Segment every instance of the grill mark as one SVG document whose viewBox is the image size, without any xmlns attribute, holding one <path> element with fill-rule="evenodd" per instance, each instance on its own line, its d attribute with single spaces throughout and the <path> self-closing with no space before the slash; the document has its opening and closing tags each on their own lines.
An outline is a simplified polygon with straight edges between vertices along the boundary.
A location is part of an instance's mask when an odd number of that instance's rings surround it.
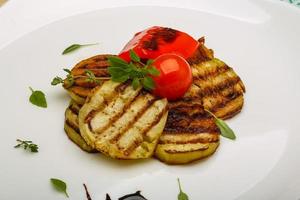
<svg viewBox="0 0 300 200">
<path fill-rule="evenodd" d="M 78 96 L 84 98 L 85 98 L 90 94 L 91 90 L 91 88 L 86 88 L 78 86 L 74 86 L 68 89 L 70 90 L 70 91 L 74 93 Z"/>
<path fill-rule="evenodd" d="M 224 119 L 228 119 L 234 116 L 241 111 L 241 110 L 243 106 L 243 102 L 242 104 L 235 108 L 236 109 L 230 110 L 231 111 L 225 113 L 222 115 L 218 115 L 218 117 Z"/>
<path fill-rule="evenodd" d="M 130 81 L 126 81 L 125 83 L 118 85 L 115 89 L 116 92 L 120 93 L 124 92 L 126 88 L 130 85 Z"/>
<path fill-rule="evenodd" d="M 190 65 L 194 64 L 198 64 L 202 62 L 204 62 L 210 60 L 214 58 L 213 51 L 212 49 L 208 49 L 204 44 L 205 43 L 205 39 L 206 38 L 202 37 L 197 41 L 199 42 L 199 46 L 194 55 L 187 59 L 187 60 Z"/>
<path fill-rule="evenodd" d="M 96 132 L 97 133 L 96 138 L 98 138 L 101 134 L 101 132 L 104 132 L 108 128 L 114 124 L 120 117 L 124 115 L 125 112 L 138 97 L 140 94 L 139 92 L 130 102 L 126 102 L 124 107 L 121 112 L 115 115 L 111 118 L 109 119 L 109 123 Z"/>
<path fill-rule="evenodd" d="M 86 59 L 81 61 L 74 66 L 75 69 L 81 68 L 85 68 L 88 64 L 95 63 L 99 63 L 99 64 L 103 62 L 101 61 L 107 61 L 108 57 L 113 55 L 105 54 L 103 55 L 97 55 Z"/>
<path fill-rule="evenodd" d="M 165 114 L 167 110 L 166 106 L 156 117 L 149 126 L 142 130 L 142 132 L 140 132 L 140 136 L 141 134 L 143 138 L 142 140 L 135 140 L 132 145 L 131 145 L 124 151 L 124 155 L 129 156 L 136 148 L 141 145 L 143 141 L 148 141 L 149 143 L 147 136 L 146 136 L 149 130 L 153 127 L 158 124 L 164 114 Z M 118 148 L 121 148 L 118 146 L 117 144 Z"/>
<path fill-rule="evenodd" d="M 74 114 L 78 116 L 79 112 L 79 111 L 73 104 L 68 107 L 70 111 Z"/>
<path fill-rule="evenodd" d="M 88 123 L 90 128 L 90 130 L 92 130 L 91 127 L 90 122 L 95 116 L 99 111 L 100 113 L 100 110 L 91 110 L 86 116 L 84 122 L 84 123 Z"/>
<path fill-rule="evenodd" d="M 165 130 L 176 127 L 179 128 L 183 128 L 187 129 L 190 127 L 195 126 L 199 127 L 199 124 L 201 124 L 206 127 L 211 127 L 211 124 L 214 124 L 213 118 L 207 113 L 199 112 L 192 115 L 188 115 L 184 113 L 180 112 L 174 112 L 174 110 L 169 110 L 169 112 L 166 127 L 165 125 Z"/>
<path fill-rule="evenodd" d="M 174 141 L 170 139 L 159 140 L 158 144 L 189 144 L 204 143 L 208 143 L 217 142 L 219 141 L 219 137 L 214 137 L 212 138 L 197 138 L 184 141 Z M 211 134 L 217 135 L 219 134 L 213 133 Z"/>
<path fill-rule="evenodd" d="M 224 90 L 224 89 L 232 87 L 240 81 L 240 78 L 238 77 L 232 77 L 234 78 L 229 78 L 223 81 L 218 84 L 212 85 L 210 85 L 206 87 L 201 89 L 202 91 L 201 92 L 202 96 L 206 96 L 211 95 L 218 93 L 220 93 L 220 91 Z M 197 83 L 197 81 L 195 81 L 195 84 L 199 86 L 201 88 L 201 84 Z"/>
<path fill-rule="evenodd" d="M 233 95 L 232 98 L 222 98 L 224 99 L 220 102 L 216 104 L 211 107 L 207 108 L 212 112 L 215 112 L 219 110 L 220 109 L 224 108 L 231 102 L 241 97 L 242 96 L 244 95 L 239 94 L 241 95 Z"/>
<path fill-rule="evenodd" d="M 156 98 L 152 98 L 154 99 L 149 100 L 145 105 L 136 115 L 133 120 L 127 123 L 127 125 L 123 131 L 118 133 L 116 136 L 110 139 L 110 142 L 114 144 L 118 142 L 121 137 L 131 128 L 134 123 L 132 123 L 136 121 L 147 111 L 145 110 L 149 110 L 147 109 L 152 106 L 157 99 Z M 146 95 L 142 93 L 140 97 L 144 97 L 142 96 Z"/>
<path fill-rule="evenodd" d="M 220 66 L 219 66 L 213 71 L 208 72 L 200 74 L 198 74 L 192 77 L 196 79 L 207 80 L 218 75 L 225 73 L 233 69 L 230 68 L 230 67 L 225 64 L 226 65 Z"/>
<path fill-rule="evenodd" d="M 80 68 L 76 69 L 72 69 L 72 75 L 75 76 L 86 76 L 86 70 L 88 70 L 92 71 L 95 75 L 97 77 L 109 77 L 109 74 L 107 68 L 100 68 L 102 69 L 96 68 Z"/>
<path fill-rule="evenodd" d="M 80 131 L 79 127 L 78 127 L 74 124 L 68 119 L 66 119 L 65 122 L 68 126 L 72 128 L 76 133 L 80 135 Z"/>
<path fill-rule="evenodd" d="M 207 146 L 205 147 L 200 148 L 196 149 L 193 149 L 188 151 L 184 151 L 170 150 L 163 150 L 167 153 L 172 154 L 182 154 L 180 153 L 184 154 L 194 152 L 200 151 L 204 151 L 208 149 L 210 147 Z"/>
<path fill-rule="evenodd" d="M 92 130 L 91 127 L 90 121 L 92 120 L 97 113 L 102 111 L 105 107 L 105 106 L 109 105 L 109 103 L 113 101 L 117 98 L 118 98 L 119 94 L 113 94 L 111 98 L 107 99 L 104 98 L 104 99 L 101 105 L 96 109 L 90 111 L 86 116 L 84 120 L 84 123 L 87 123 L 90 129 L 91 130 Z M 116 87 L 118 87 L 123 84 L 121 84 Z M 88 99 L 88 103 L 90 100 L 91 99 Z"/>
</svg>

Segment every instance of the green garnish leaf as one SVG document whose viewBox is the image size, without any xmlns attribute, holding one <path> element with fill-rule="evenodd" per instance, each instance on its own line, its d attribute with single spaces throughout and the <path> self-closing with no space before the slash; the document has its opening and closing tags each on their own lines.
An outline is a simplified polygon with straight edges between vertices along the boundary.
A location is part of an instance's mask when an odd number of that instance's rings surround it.
<svg viewBox="0 0 300 200">
<path fill-rule="evenodd" d="M 149 74 L 154 76 L 158 76 L 160 73 L 161 72 L 157 69 L 153 67 L 150 67 L 148 70 Z"/>
<path fill-rule="evenodd" d="M 221 135 L 224 137 L 234 140 L 236 139 L 236 137 L 233 131 L 222 119 L 217 118 L 215 119 L 216 124 L 219 128 L 221 132 Z"/>
<path fill-rule="evenodd" d="M 131 48 L 129 52 L 130 56 L 130 59 L 134 62 L 140 62 L 140 58 Z"/>
<path fill-rule="evenodd" d="M 70 70 L 66 68 L 62 69 L 69 74 L 71 74 L 71 70 Z"/>
<path fill-rule="evenodd" d="M 88 70 L 86 70 L 85 73 L 87 76 L 86 82 L 87 80 L 87 82 L 99 84 L 100 82 L 96 77 L 94 73 L 92 71 Z"/>
<path fill-rule="evenodd" d="M 207 112 L 215 118 L 215 122 L 218 127 L 220 130 L 222 136 L 229 139 L 235 140 L 236 138 L 236 137 L 233 130 L 226 124 L 226 122 L 221 119 L 220 119 L 213 114 L 213 113 L 208 110 L 204 110 Z"/>
<path fill-rule="evenodd" d="M 130 50 L 130 54 L 131 62 L 127 63 L 126 61 L 121 58 L 116 56 L 112 56 L 108 58 L 109 64 L 108 71 L 111 76 L 112 81 L 119 82 L 124 82 L 131 79 L 133 88 L 136 89 L 140 86 L 142 86 L 146 89 L 148 90 L 152 90 L 155 88 L 155 84 L 151 76 L 157 76 L 159 75 L 159 71 L 155 68 L 152 65 L 153 61 L 148 61 L 147 64 L 143 64 L 140 60 L 141 60 L 139 56 L 132 50 Z"/>
<path fill-rule="evenodd" d="M 32 93 L 29 98 L 29 100 L 32 104 L 40 107 L 47 108 L 47 103 L 45 95 L 42 91 L 36 90 L 35 92 L 30 86 L 29 89 L 30 89 Z"/>
<path fill-rule="evenodd" d="M 51 85 L 56 86 L 54 85 L 62 84 L 64 82 L 62 78 L 57 76 L 54 78 L 53 79 L 51 83 Z"/>
<path fill-rule="evenodd" d="M 148 66 L 152 66 L 154 61 L 155 60 L 149 59 L 148 58 L 146 65 Z"/>
<path fill-rule="evenodd" d="M 140 82 L 139 78 L 134 78 L 132 82 L 132 85 L 135 90 L 139 87 L 140 83 Z"/>
<path fill-rule="evenodd" d="M 59 179 L 53 178 L 50 179 L 50 180 L 52 184 L 55 188 L 57 190 L 60 192 L 63 192 L 66 196 L 67 197 L 69 198 L 69 196 L 67 192 L 67 186 L 65 182 Z"/>
<path fill-rule="evenodd" d="M 178 183 L 179 187 L 179 191 L 180 191 L 178 195 L 178 200 L 189 200 L 189 198 L 187 194 L 182 191 L 181 184 L 179 178 L 177 178 Z"/>
<path fill-rule="evenodd" d="M 83 47 L 95 45 L 99 44 L 97 43 L 93 43 L 95 44 L 82 44 L 84 45 L 80 44 L 73 44 L 65 49 L 62 53 L 62 55 L 64 55 L 70 53 Z"/>
<path fill-rule="evenodd" d="M 65 79 L 65 80 L 58 76 L 57 76 L 54 78 L 53 79 L 51 83 L 51 85 L 55 86 L 56 85 L 61 84 L 65 84 L 64 86 L 67 88 L 71 87 L 74 83 L 75 82 L 74 77 L 71 72 L 71 70 L 65 68 L 63 69 L 67 74 L 67 75 Z"/>
<path fill-rule="evenodd" d="M 25 151 L 26 150 L 29 149 L 31 152 L 36 153 L 38 152 L 38 145 L 35 144 L 31 141 L 29 141 L 17 139 L 16 141 L 20 144 L 15 145 L 14 148 L 18 148 L 23 147 Z"/>
<path fill-rule="evenodd" d="M 155 84 L 152 78 L 147 76 L 142 79 L 142 83 L 143 87 L 147 90 L 153 90 L 155 88 Z"/>
</svg>

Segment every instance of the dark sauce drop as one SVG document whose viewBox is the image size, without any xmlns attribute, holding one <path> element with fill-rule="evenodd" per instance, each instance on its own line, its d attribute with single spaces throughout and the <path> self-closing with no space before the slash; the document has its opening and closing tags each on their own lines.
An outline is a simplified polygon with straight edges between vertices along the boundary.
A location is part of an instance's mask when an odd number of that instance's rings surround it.
<svg viewBox="0 0 300 200">
<path fill-rule="evenodd" d="M 137 193 L 129 194 L 119 198 L 119 200 L 147 200 L 145 197 L 140 194 L 140 191 L 135 192 Z"/>
</svg>

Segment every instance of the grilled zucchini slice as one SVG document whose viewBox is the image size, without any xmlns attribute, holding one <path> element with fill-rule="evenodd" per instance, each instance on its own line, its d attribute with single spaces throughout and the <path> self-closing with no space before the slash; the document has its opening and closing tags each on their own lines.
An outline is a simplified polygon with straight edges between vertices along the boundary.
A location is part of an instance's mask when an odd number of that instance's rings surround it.
<svg viewBox="0 0 300 200">
<path fill-rule="evenodd" d="M 72 141 L 79 147 L 83 150 L 87 152 L 93 153 L 97 152 L 96 150 L 87 144 L 80 134 L 80 132 L 78 122 L 78 114 L 80 107 L 80 106 L 75 103 L 71 101 L 69 106 L 68 107 L 65 112 L 65 119 L 64 128 L 65 132 L 71 141 Z"/>
<path fill-rule="evenodd" d="M 104 154 L 113 158 L 122 159 L 136 159 L 147 158 L 152 156 L 159 138 L 164 128 L 167 117 L 167 100 L 158 98 L 140 88 L 134 90 L 132 86 L 128 83 L 121 84 L 111 81 L 106 81 L 100 87 L 96 88 L 91 96 L 82 107 L 79 113 L 79 125 L 81 134 L 87 143 L 91 146 Z"/>
</svg>

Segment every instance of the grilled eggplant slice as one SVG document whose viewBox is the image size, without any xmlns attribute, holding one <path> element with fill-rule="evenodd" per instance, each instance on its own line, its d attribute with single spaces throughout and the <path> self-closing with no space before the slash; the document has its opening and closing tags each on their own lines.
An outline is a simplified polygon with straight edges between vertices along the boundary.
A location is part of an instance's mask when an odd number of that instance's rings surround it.
<svg viewBox="0 0 300 200">
<path fill-rule="evenodd" d="M 215 152 L 219 144 L 219 130 L 214 121 L 214 118 L 204 110 L 199 93 L 200 88 L 196 85 L 192 85 L 188 92 L 185 95 L 183 99 L 169 103 L 169 112 L 167 122 L 156 149 L 155 156 L 160 160 L 168 164 L 184 164 L 207 157 Z"/>
<path fill-rule="evenodd" d="M 80 106 L 73 102 L 72 101 L 67 109 L 66 108 L 65 115 L 65 120 L 64 129 L 67 135 L 70 139 L 72 141 L 83 150 L 87 152 L 93 153 L 97 152 L 96 150 L 87 144 L 80 134 L 80 132 L 78 122 L 78 115 L 80 107 Z"/>
<path fill-rule="evenodd" d="M 159 138 L 164 128 L 167 117 L 167 99 L 159 99 L 151 94 L 142 90 L 142 88 L 135 89 L 128 83 L 121 84 L 111 81 L 107 81 L 94 90 L 91 96 L 82 107 L 79 113 L 79 125 L 81 134 L 87 143 L 91 146 L 104 154 L 113 158 L 124 159 L 138 159 L 151 157 L 153 153 Z"/>
<path fill-rule="evenodd" d="M 112 55 L 106 54 L 104 55 L 99 55 L 83 60 L 74 66 L 72 70 L 71 71 L 72 76 L 74 77 L 74 83 L 72 84 L 66 79 L 64 82 L 64 87 L 68 92 L 73 101 L 80 105 L 84 104 L 85 100 L 90 93 L 93 88 L 99 85 L 98 83 L 86 81 L 87 77 L 86 74 L 86 70 L 89 70 L 93 72 L 97 78 L 104 78 L 109 77 L 109 75 L 107 70 L 108 64 L 107 58 Z"/>
</svg>

